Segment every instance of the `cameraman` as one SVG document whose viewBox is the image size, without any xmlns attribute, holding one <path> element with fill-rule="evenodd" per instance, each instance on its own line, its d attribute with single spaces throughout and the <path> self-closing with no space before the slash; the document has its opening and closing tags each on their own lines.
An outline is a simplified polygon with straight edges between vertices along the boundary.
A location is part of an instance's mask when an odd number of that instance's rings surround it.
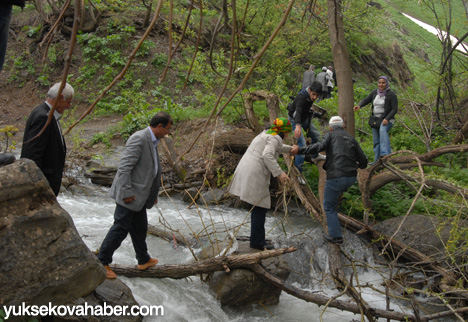
<svg viewBox="0 0 468 322">
<path fill-rule="evenodd" d="M 312 85 L 304 89 L 301 89 L 299 93 L 288 106 L 288 116 L 293 126 L 295 139 L 297 139 L 297 145 L 304 148 L 306 144 L 302 129 L 305 129 L 307 137 L 311 138 L 312 144 L 318 142 L 320 139 L 320 133 L 313 124 L 312 119 L 314 117 L 320 118 L 323 113 L 316 112 L 311 108 L 315 100 L 319 97 L 322 92 L 322 86 L 319 82 L 315 81 Z M 302 167 L 305 158 L 304 155 L 299 155 L 295 157 L 295 165 L 302 174 Z M 312 161 L 316 162 L 319 160 L 324 160 L 325 156 L 320 154 L 312 155 Z M 302 177 L 298 177 L 299 182 L 304 185 L 305 183 Z"/>
</svg>

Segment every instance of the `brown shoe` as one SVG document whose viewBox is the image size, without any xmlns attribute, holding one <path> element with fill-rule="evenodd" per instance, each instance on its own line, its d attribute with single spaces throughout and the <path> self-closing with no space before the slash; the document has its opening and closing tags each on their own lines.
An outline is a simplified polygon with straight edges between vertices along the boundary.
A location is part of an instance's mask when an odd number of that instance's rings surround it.
<svg viewBox="0 0 468 322">
<path fill-rule="evenodd" d="M 106 270 L 106 278 L 109 279 L 116 279 L 117 276 L 113 270 L 107 265 L 104 266 L 104 267 Z"/>
<path fill-rule="evenodd" d="M 146 263 L 141 265 L 137 265 L 137 268 L 140 270 L 144 270 L 150 267 L 154 266 L 159 263 L 158 259 L 153 258 L 149 258 L 151 259 Z"/>
</svg>

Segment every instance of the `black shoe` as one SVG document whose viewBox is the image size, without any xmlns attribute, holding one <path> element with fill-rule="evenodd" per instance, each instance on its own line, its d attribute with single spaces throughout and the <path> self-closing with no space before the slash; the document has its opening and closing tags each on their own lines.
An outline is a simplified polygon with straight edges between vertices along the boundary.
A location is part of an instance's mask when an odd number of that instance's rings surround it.
<svg viewBox="0 0 468 322">
<path fill-rule="evenodd" d="M 263 246 L 258 246 L 250 245 L 250 248 L 259 249 L 257 250 L 262 250 L 262 251 L 266 248 Z"/>
<path fill-rule="evenodd" d="M 254 246 L 250 245 L 251 248 L 258 249 L 263 251 L 264 250 L 269 250 L 274 249 L 274 246 L 271 244 L 267 244 L 263 246 Z"/>
<path fill-rule="evenodd" d="M 343 238 L 341 237 L 330 237 L 329 235 L 323 234 L 323 237 L 328 241 L 332 243 L 339 244 L 343 244 Z"/>
</svg>

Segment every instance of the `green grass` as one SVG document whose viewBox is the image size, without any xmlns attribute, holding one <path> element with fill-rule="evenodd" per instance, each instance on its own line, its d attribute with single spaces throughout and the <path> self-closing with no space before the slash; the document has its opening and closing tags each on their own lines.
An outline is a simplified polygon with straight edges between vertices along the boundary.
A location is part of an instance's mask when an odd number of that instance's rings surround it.
<svg viewBox="0 0 468 322">
<path fill-rule="evenodd" d="M 441 1 L 434 1 L 434 6 L 443 28 L 445 24 L 442 19 L 449 15 L 449 8 L 447 5 L 448 2 L 451 4 L 452 28 L 451 33 L 455 36 L 464 34 L 468 28 L 468 21 L 462 1 Z M 422 1 L 421 4 L 418 4 L 419 1 L 413 0 L 395 0 L 390 2 L 396 9 L 409 15 L 419 20 L 436 27 L 437 25 L 437 21 L 434 14 L 423 2 L 432 2 L 430 1 Z"/>
</svg>

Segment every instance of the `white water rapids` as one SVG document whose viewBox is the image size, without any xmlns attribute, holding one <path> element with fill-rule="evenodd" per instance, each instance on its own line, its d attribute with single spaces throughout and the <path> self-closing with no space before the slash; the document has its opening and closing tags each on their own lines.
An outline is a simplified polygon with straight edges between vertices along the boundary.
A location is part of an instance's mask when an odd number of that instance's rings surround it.
<svg viewBox="0 0 468 322">
<path fill-rule="evenodd" d="M 264 307 L 258 303 L 249 308 L 234 309 L 222 307 L 207 286 L 196 275 L 188 279 L 183 280 L 118 277 L 131 288 L 135 298 L 140 305 L 162 305 L 164 309 L 164 316 L 152 317 L 145 317 L 143 321 L 300 321 L 318 321 L 323 308 L 313 303 L 309 303 L 282 292 L 279 305 Z M 60 204 L 71 216 L 83 240 L 91 250 L 96 250 L 100 245 L 112 223 L 115 205 L 104 188 L 101 193 L 95 193 L 89 197 L 73 195 L 66 192 L 59 195 L 58 200 Z M 163 215 L 173 228 L 179 229 L 188 236 L 191 231 L 184 220 L 195 230 L 202 229 L 201 220 L 209 227 L 214 221 L 218 230 L 225 226 L 230 227 L 240 225 L 246 216 L 247 211 L 235 209 L 221 208 L 214 206 L 208 209 L 187 209 L 187 204 L 161 196 L 158 206 Z M 267 238 L 274 240 L 276 246 L 288 246 L 288 239 L 293 240 L 297 235 L 305 232 L 312 244 L 317 244 L 314 255 L 314 261 L 324 268 L 328 267 L 327 252 L 328 248 L 323 241 L 321 227 L 304 215 L 291 216 L 289 225 L 284 226 L 288 235 L 284 237 L 284 231 L 280 224 L 275 226 L 281 218 L 268 212 L 266 222 Z M 161 265 L 168 264 L 189 263 L 192 259 L 192 255 L 185 246 L 175 248 L 173 244 L 156 237 L 149 235 L 147 241 L 150 254 L 159 259 Z M 366 248 L 355 235 L 348 232 L 345 235 L 345 251 L 365 260 L 374 265 L 370 249 Z M 113 262 L 119 264 L 136 265 L 134 250 L 128 236 L 120 248 L 114 253 Z M 323 281 L 302 284 L 295 281 L 287 281 L 298 287 L 330 296 L 338 294 L 338 290 L 330 288 L 331 284 Z M 360 316 L 356 316 L 350 313 L 328 308 L 323 316 L 323 321 L 330 322 L 360 320 Z M 368 288 L 362 290 L 364 299 L 374 308 L 385 309 L 385 296 Z M 363 285 L 366 281 L 383 291 L 381 275 L 372 270 L 364 269 L 359 274 L 359 282 Z M 311 276 L 320 274 L 314 273 L 298 254 L 292 253 L 287 259 L 292 270 L 299 270 L 301 265 Z M 157 225 L 160 215 L 155 208 L 148 211 L 149 224 Z M 249 235 L 249 220 L 237 235 Z M 396 302 L 391 304 L 392 309 L 400 311 L 406 309 Z M 348 298 L 340 296 L 341 300 Z"/>
</svg>

